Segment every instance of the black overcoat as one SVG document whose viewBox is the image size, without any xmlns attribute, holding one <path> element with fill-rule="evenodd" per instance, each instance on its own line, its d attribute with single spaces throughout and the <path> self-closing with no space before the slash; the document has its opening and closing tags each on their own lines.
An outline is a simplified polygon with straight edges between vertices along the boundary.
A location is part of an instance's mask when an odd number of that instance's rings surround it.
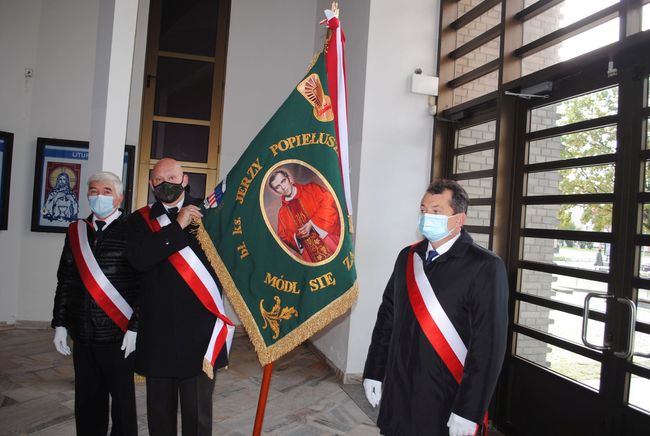
<svg viewBox="0 0 650 436">
<path fill-rule="evenodd" d="M 429 242 L 425 240 L 412 247 L 406 247 L 399 254 L 391 277 L 384 292 L 364 370 L 364 378 L 383 381 L 378 425 L 384 435 L 448 435 L 447 422 L 451 412 L 477 423 L 481 423 L 494 390 L 503 360 L 506 345 L 508 284 L 505 268 L 501 259 L 493 253 L 475 244 L 469 234 L 463 231 L 460 237 L 447 252 L 425 267 L 425 273 L 440 303 L 468 349 L 463 377 L 459 386 L 420 328 L 410 303 L 406 283 L 407 257 L 410 249 L 423 259 Z"/>
<path fill-rule="evenodd" d="M 155 233 L 151 231 L 141 212 L 137 211 L 129 217 L 131 233 L 127 255 L 129 260 L 141 274 L 140 318 L 135 367 L 137 373 L 147 376 L 156 377 L 185 378 L 199 375 L 202 371 L 203 357 L 206 351 L 216 319 L 214 315 L 207 310 L 168 260 L 169 256 L 189 245 L 213 277 L 221 291 L 221 285 L 208 261 L 197 240 L 191 233 L 192 224 L 183 230 L 174 217 L 170 216 L 171 223 Z M 161 202 L 156 202 L 151 206 L 150 215 L 154 219 L 167 212 Z M 215 364 L 215 369 L 225 366 L 227 362 L 226 346 L 222 348 Z M 200 200 L 192 199 L 186 194 L 184 204 L 199 204 Z"/>
</svg>

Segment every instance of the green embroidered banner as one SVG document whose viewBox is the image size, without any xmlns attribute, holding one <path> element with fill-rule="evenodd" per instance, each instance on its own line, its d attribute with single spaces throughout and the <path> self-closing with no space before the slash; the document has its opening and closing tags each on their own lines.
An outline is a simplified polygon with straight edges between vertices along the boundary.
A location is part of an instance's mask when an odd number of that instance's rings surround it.
<svg viewBox="0 0 650 436">
<path fill-rule="evenodd" d="M 272 362 L 288 352 L 349 309 L 355 300 L 358 292 L 350 225 L 346 210 L 333 115 L 324 60 L 322 52 L 308 72 L 278 110 L 250 144 L 236 164 L 205 202 L 203 224 L 198 230 L 197 235 L 224 288 L 226 294 L 252 340 L 262 365 Z"/>
</svg>

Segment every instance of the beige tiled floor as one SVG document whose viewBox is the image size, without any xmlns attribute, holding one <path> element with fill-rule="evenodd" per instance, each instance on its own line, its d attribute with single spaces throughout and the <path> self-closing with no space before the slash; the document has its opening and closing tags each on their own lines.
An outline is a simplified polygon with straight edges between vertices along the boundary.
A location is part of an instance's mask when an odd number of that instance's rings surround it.
<svg viewBox="0 0 650 436">
<path fill-rule="evenodd" d="M 74 435 L 74 409 L 73 372 L 71 358 L 59 355 L 53 348 L 51 330 L 10 329 L 0 331 L 0 435 L 22 435 L 27 434 L 55 436 Z M 301 346 L 275 364 L 265 417 L 264 434 L 299 435 L 352 435 L 356 436 L 377 435 L 378 431 L 370 419 L 350 398 L 338 383 L 331 369 L 306 346 Z M 217 374 L 214 396 L 213 435 L 251 435 L 262 372 L 248 338 L 244 335 L 237 335 L 234 342 L 229 369 Z M 136 392 L 140 435 L 147 435 L 144 386 L 136 386 Z"/>
</svg>

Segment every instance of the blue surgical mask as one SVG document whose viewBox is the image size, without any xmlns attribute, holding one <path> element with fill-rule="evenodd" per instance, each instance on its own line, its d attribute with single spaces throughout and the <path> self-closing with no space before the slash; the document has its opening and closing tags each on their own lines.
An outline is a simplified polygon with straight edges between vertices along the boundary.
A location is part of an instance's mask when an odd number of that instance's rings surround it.
<svg viewBox="0 0 650 436">
<path fill-rule="evenodd" d="M 99 195 L 92 196 L 88 196 L 89 205 L 94 214 L 99 218 L 104 218 L 112 214 L 115 209 L 113 205 L 114 200 L 113 196 Z"/>
<path fill-rule="evenodd" d="M 426 213 L 421 215 L 419 222 L 419 231 L 425 238 L 432 242 L 438 241 L 446 237 L 451 233 L 448 229 L 448 221 L 449 217 L 447 215 L 437 214 L 430 214 Z"/>
</svg>

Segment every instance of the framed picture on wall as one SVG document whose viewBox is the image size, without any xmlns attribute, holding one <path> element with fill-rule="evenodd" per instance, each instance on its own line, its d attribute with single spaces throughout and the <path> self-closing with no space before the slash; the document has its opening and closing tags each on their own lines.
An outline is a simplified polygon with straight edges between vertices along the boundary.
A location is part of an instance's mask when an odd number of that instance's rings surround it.
<svg viewBox="0 0 650 436">
<path fill-rule="evenodd" d="M 38 138 L 36 157 L 31 230 L 37 232 L 52 232 L 65 233 L 69 224 L 79 218 L 80 194 L 82 185 L 88 176 L 84 170 L 88 160 L 88 142 L 46 138 Z"/>
<path fill-rule="evenodd" d="M 10 189 L 12 155 L 13 141 L 13 134 L 11 133 L 0 131 L 0 230 L 7 230 L 8 226 L 8 216 Z"/>
<path fill-rule="evenodd" d="M 124 155 L 122 175 L 122 179 L 124 190 L 124 198 L 121 206 L 127 213 L 131 212 L 133 197 L 134 176 L 135 160 L 135 146 L 131 145 L 126 145 Z"/>
</svg>

